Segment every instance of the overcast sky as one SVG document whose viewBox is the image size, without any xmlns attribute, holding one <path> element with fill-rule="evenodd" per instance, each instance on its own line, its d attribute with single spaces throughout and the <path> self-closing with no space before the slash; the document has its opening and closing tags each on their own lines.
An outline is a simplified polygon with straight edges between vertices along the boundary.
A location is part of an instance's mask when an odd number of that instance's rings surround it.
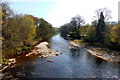
<svg viewBox="0 0 120 80">
<path fill-rule="evenodd" d="M 85 21 L 85 22 L 90 24 L 91 22 L 92 21 L 93 21 L 92 17 L 95 16 L 95 10 L 99 8 L 104 8 L 106 7 L 110 9 L 111 11 L 112 9 L 112 19 L 108 20 L 111 21 L 117 21 L 118 19 L 118 1 L 120 0 L 12 0 L 10 1 L 10 0 L 8 1 L 12 3 L 10 5 L 13 10 L 17 13 L 30 14 L 40 18 L 43 18 L 53 25 L 54 27 L 58 27 L 66 23 L 70 22 L 71 18 L 79 14 L 80 15 L 84 17 Z"/>
</svg>

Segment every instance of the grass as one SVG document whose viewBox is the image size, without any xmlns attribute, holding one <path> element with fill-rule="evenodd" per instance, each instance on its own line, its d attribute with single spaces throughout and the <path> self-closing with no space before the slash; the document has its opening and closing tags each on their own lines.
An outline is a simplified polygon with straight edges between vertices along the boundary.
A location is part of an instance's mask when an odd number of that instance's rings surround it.
<svg viewBox="0 0 120 80">
<path fill-rule="evenodd" d="M 23 46 L 22 50 L 27 50 L 31 48 L 27 46 Z"/>
<path fill-rule="evenodd" d="M 96 49 L 91 49 L 94 51 L 98 53 L 100 53 L 100 51 Z"/>
</svg>

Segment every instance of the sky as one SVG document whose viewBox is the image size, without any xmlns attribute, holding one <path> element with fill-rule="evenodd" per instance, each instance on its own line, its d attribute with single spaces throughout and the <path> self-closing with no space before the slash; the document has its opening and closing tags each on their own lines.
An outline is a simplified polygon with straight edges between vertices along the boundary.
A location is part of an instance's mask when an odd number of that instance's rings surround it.
<svg viewBox="0 0 120 80">
<path fill-rule="evenodd" d="M 53 27 L 59 27 L 66 23 L 69 23 L 72 17 L 77 16 L 75 15 L 79 15 L 83 17 L 84 17 L 86 24 L 89 23 L 90 25 L 93 20 L 93 16 L 97 15 L 95 14 L 95 10 L 101 8 L 107 8 L 111 10 L 112 11 L 111 16 L 112 14 L 112 19 L 108 20 L 111 21 L 117 21 L 118 19 L 118 4 L 119 0 L 9 0 L 10 4 L 10 6 L 13 10 L 16 13 L 21 14 L 19 13 L 26 14 L 30 14 L 36 17 L 43 18 L 47 21 L 53 25 Z"/>
</svg>

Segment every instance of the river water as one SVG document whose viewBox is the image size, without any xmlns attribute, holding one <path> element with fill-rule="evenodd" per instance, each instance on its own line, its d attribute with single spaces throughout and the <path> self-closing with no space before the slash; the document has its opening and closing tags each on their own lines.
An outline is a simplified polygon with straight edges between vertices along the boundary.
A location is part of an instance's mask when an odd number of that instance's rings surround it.
<svg viewBox="0 0 120 80">
<path fill-rule="evenodd" d="M 83 47 L 76 49 L 71 50 L 69 47 L 70 47 L 69 41 L 64 39 L 59 35 L 60 34 L 54 36 L 49 40 L 50 42 L 50 48 L 55 51 L 55 50 L 59 50 L 57 51 L 63 54 L 54 57 L 44 58 L 37 57 L 29 59 L 25 59 L 25 61 L 21 63 L 16 67 L 5 73 L 6 74 L 10 74 L 19 77 L 32 78 L 116 78 L 120 77 L 119 73 L 119 69 L 120 65 L 116 63 L 113 63 L 105 61 L 101 59 L 95 57 L 88 53 L 84 47 Z M 48 60 L 52 60 L 54 62 L 47 62 Z"/>
</svg>

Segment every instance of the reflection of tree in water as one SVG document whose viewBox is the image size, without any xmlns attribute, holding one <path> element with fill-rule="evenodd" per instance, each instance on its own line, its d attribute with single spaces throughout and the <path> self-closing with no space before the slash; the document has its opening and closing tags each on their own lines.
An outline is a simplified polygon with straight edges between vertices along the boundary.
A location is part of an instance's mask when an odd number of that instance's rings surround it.
<svg viewBox="0 0 120 80">
<path fill-rule="evenodd" d="M 95 59 L 96 64 L 100 65 L 100 63 L 101 65 L 103 61 L 101 60 L 103 59 L 98 58 Z"/>
<path fill-rule="evenodd" d="M 80 56 L 79 51 L 80 53 L 80 49 L 78 48 L 73 49 L 69 50 L 71 51 L 73 57 L 78 56 Z"/>
<path fill-rule="evenodd" d="M 95 68 L 99 68 L 104 64 L 102 59 L 101 59 L 97 57 L 93 56 L 92 61 L 93 63 Z"/>
</svg>

